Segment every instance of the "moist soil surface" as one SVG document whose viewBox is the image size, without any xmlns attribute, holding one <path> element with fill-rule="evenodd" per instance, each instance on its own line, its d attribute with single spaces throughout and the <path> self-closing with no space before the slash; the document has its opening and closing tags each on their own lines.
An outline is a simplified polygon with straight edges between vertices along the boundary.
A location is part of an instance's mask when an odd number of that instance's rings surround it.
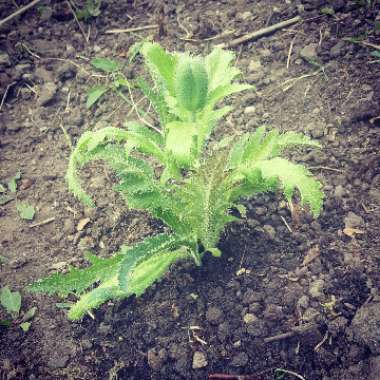
<svg viewBox="0 0 380 380">
<path fill-rule="evenodd" d="M 380 379 L 380 237 L 380 84 L 379 33 L 380 5 L 375 1 L 247 1 L 103 1 L 100 16 L 78 25 L 67 2 L 44 1 L 0 28 L 0 161 L 0 181 L 4 186 L 20 170 L 16 193 L 7 192 L 8 202 L 0 205 L 0 284 L 22 292 L 22 311 L 38 307 L 29 331 L 23 332 L 17 323 L 0 330 L 0 379 L 222 379 L 267 380 L 272 379 L 341 380 Z M 246 201 L 247 217 L 227 227 L 221 241 L 222 258 L 206 257 L 200 269 L 191 263 L 176 264 L 164 279 L 153 285 L 143 296 L 106 304 L 77 323 L 68 322 L 65 310 L 57 306 L 66 301 L 53 296 L 29 294 L 25 286 L 56 271 L 66 271 L 69 266 L 86 266 L 83 252 L 88 249 L 105 258 L 124 244 L 134 243 L 158 231 L 161 225 L 142 212 L 128 209 L 112 191 L 112 172 L 96 162 L 81 173 L 96 201 L 96 209 L 84 208 L 68 191 L 64 178 L 71 147 L 84 131 L 110 125 L 122 127 L 123 121 L 137 119 L 131 106 L 110 92 L 90 109 L 85 108 L 88 87 L 105 80 L 88 63 L 92 57 L 110 57 L 126 63 L 129 46 L 142 39 L 152 37 L 168 49 L 206 54 L 215 45 L 299 15 L 303 21 L 233 48 L 244 81 L 256 85 L 256 91 L 245 92 L 228 100 L 236 109 L 222 121 L 214 137 L 253 130 L 264 123 L 284 131 L 301 131 L 320 141 L 322 149 L 292 151 L 288 157 L 305 164 L 322 183 L 325 196 L 323 214 L 316 220 L 295 204 L 292 214 L 280 194 L 267 194 Z M 26 201 L 37 209 L 33 221 L 21 220 L 16 205 Z M 129 33 L 105 34 L 109 29 L 139 27 L 154 24 L 160 27 Z M 14 12 L 21 1 L 9 1 L 0 5 L 1 19 Z M 141 70 L 141 63 L 126 64 L 125 73 L 132 80 Z M 155 115 L 151 111 L 145 116 L 155 123 Z M 142 95 L 135 93 L 136 103 Z M 7 318 L 2 309 L 0 319 Z"/>
</svg>

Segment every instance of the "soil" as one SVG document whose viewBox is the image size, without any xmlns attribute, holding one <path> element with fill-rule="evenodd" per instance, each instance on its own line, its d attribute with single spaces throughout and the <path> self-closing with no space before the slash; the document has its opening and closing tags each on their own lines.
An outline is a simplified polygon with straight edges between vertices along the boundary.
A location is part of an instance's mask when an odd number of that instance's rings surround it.
<svg viewBox="0 0 380 380">
<path fill-rule="evenodd" d="M 0 330 L 0 379 L 235 379 L 380 380 L 380 291 L 380 154 L 380 61 L 372 52 L 379 52 L 380 5 L 378 1 L 303 0 L 235 1 L 104 1 L 99 16 L 82 25 L 88 44 L 66 3 L 46 0 L 0 28 L 0 161 L 0 182 L 4 184 L 20 170 L 22 174 L 14 199 L 0 207 L 0 284 L 22 292 L 24 311 L 35 305 L 38 310 L 27 333 L 16 325 Z M 303 131 L 321 142 L 323 149 L 295 151 L 288 156 L 310 168 L 323 185 L 325 196 L 324 211 L 316 221 L 297 207 L 291 215 L 280 194 L 266 194 L 246 202 L 248 217 L 228 227 L 221 241 L 222 259 L 207 257 L 200 269 L 189 263 L 180 263 L 141 297 L 104 305 L 81 322 L 69 323 L 57 297 L 28 294 L 24 287 L 36 280 L 71 265 L 84 266 L 83 250 L 90 248 L 103 257 L 112 253 L 122 244 L 136 242 L 158 230 L 159 224 L 143 213 L 127 209 L 112 191 L 109 173 L 102 165 L 92 164 L 83 174 L 97 200 L 97 209 L 86 209 L 69 194 L 64 178 L 71 146 L 84 131 L 110 124 L 120 127 L 126 118 L 133 118 L 128 105 L 111 93 L 88 111 L 85 105 L 87 88 L 100 80 L 88 63 L 93 56 L 112 57 L 124 61 L 131 44 L 150 35 L 168 49 L 206 53 L 213 45 L 299 15 L 304 22 L 234 48 L 244 80 L 255 85 L 258 90 L 230 98 L 235 110 L 221 125 L 218 134 L 252 130 L 263 123 L 284 130 Z M 33 222 L 20 219 L 15 204 L 21 200 L 33 205 L 37 211 Z M 133 33 L 105 34 L 108 29 L 136 27 L 158 23 L 161 28 Z M 16 10 L 16 1 L 0 5 L 1 19 Z M 141 70 L 137 63 L 125 69 L 131 79 Z M 361 36 L 378 48 L 344 39 Z M 76 226 L 86 217 L 91 221 L 78 233 Z M 210 39 L 233 29 L 236 34 Z"/>
</svg>

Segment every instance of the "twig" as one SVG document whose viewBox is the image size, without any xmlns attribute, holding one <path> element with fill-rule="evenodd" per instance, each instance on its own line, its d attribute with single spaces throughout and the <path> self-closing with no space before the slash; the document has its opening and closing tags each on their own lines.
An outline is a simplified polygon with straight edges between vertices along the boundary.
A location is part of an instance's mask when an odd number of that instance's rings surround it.
<svg viewBox="0 0 380 380">
<path fill-rule="evenodd" d="M 290 233 L 291 233 L 293 232 L 291 228 L 283 216 L 280 216 L 283 222 L 287 228 Z"/>
<path fill-rule="evenodd" d="M 84 30 L 77 17 L 76 13 L 73 8 L 70 1 L 68 0 L 66 2 L 68 5 L 79 28 L 85 40 L 86 44 L 90 43 L 89 42 L 88 38 Z"/>
<path fill-rule="evenodd" d="M 284 93 L 290 89 L 300 80 L 314 76 L 319 74 L 319 73 L 323 70 L 319 69 L 309 74 L 305 74 L 299 77 L 289 79 L 282 83 L 282 87 L 283 86 L 286 84 L 290 83 L 290 84 L 282 89 Z"/>
<path fill-rule="evenodd" d="M 297 36 L 294 36 L 290 44 L 289 50 L 288 53 L 286 68 L 289 69 L 290 62 L 291 58 L 291 56 L 293 49 L 294 41 L 296 37 Z"/>
<path fill-rule="evenodd" d="M 295 372 L 288 370 L 280 368 L 279 368 L 274 371 L 276 372 L 280 372 L 288 374 L 293 376 L 301 380 L 307 380 L 304 377 Z"/>
<path fill-rule="evenodd" d="M 55 217 L 50 217 L 52 218 L 49 218 L 45 220 L 38 223 L 33 224 L 29 225 L 29 228 L 33 228 L 45 225 L 50 223 L 54 221 L 55 221 Z"/>
<path fill-rule="evenodd" d="M 262 378 L 255 375 L 238 375 L 224 374 L 217 373 L 213 374 L 210 374 L 208 378 L 210 379 L 229 380 L 261 380 Z"/>
<path fill-rule="evenodd" d="M 251 40 L 254 40 L 266 35 L 270 34 L 278 30 L 286 27 L 296 23 L 302 20 L 301 16 L 297 16 L 293 18 L 261 29 L 238 38 L 226 43 L 219 44 L 218 47 L 225 48 L 233 47 Z"/>
<path fill-rule="evenodd" d="M 291 331 L 263 339 L 265 343 L 269 343 L 289 338 L 297 335 L 302 334 L 317 327 L 318 326 L 314 323 L 309 323 L 291 328 Z"/>
<path fill-rule="evenodd" d="M 149 25 L 138 27 L 123 29 L 114 29 L 108 30 L 104 33 L 107 34 L 114 34 L 125 33 L 129 33 L 141 31 L 145 30 L 154 29 L 158 28 L 158 24 L 152 24 L 154 25 Z"/>
<path fill-rule="evenodd" d="M 308 167 L 309 170 L 325 170 L 332 171 L 340 173 L 344 173 L 344 171 L 339 169 L 332 168 L 324 166 L 316 166 L 314 167 Z"/>
<path fill-rule="evenodd" d="M 1 111 L 6 99 L 8 92 L 11 87 L 17 83 L 16 81 L 15 81 L 11 83 L 7 85 L 7 86 L 3 95 L 0 105 L 0 111 Z"/>
<path fill-rule="evenodd" d="M 20 8 L 12 14 L 8 16 L 4 19 L 0 21 L 0 28 L 7 22 L 28 10 L 28 9 L 32 7 L 41 1 L 42 0 L 33 0 L 32 2 Z"/>
<path fill-rule="evenodd" d="M 215 35 L 214 36 L 202 39 L 198 39 L 183 37 L 179 37 L 180 40 L 192 42 L 204 42 L 211 41 L 224 38 L 225 37 L 232 35 L 236 33 L 236 30 L 228 30 L 230 31 L 225 31 L 219 34 Z"/>
<path fill-rule="evenodd" d="M 327 340 L 329 336 L 328 332 L 327 330 L 322 340 L 314 347 L 314 351 L 317 352 L 318 352 L 320 348 Z"/>
</svg>

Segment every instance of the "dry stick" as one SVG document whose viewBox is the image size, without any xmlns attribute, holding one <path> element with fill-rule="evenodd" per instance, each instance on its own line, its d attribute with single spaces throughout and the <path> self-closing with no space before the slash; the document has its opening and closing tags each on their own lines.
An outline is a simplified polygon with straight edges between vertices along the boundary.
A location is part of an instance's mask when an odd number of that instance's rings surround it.
<svg viewBox="0 0 380 380">
<path fill-rule="evenodd" d="M 11 87 L 17 83 L 16 81 L 15 81 L 11 83 L 7 85 L 7 86 L 3 95 L 0 105 L 0 111 L 1 111 L 6 99 L 8 92 Z"/>
<path fill-rule="evenodd" d="M 108 30 L 104 33 L 109 34 L 128 33 L 141 31 L 145 30 L 154 29 L 158 28 L 158 25 L 156 24 L 152 25 L 148 25 L 139 27 L 130 28 L 126 29 L 114 29 Z"/>
<path fill-rule="evenodd" d="M 285 369 L 279 368 L 274 372 L 280 372 L 288 374 L 293 376 L 301 380 L 307 380 L 304 377 L 293 371 L 287 370 Z"/>
<path fill-rule="evenodd" d="M 217 45 L 217 47 L 226 48 L 233 47 L 245 42 L 252 40 L 257 39 L 261 37 L 272 33 L 278 30 L 286 27 L 296 23 L 303 19 L 299 16 L 294 17 L 294 18 L 266 27 L 254 32 L 248 34 L 233 40 L 229 42 Z"/>
<path fill-rule="evenodd" d="M 269 343 L 289 338 L 297 335 L 302 334 L 317 327 L 318 326 L 314 323 L 309 323 L 291 328 L 291 331 L 263 339 L 265 343 Z"/>
<path fill-rule="evenodd" d="M 32 7 L 41 1 L 42 0 L 33 0 L 32 2 L 20 8 L 12 14 L 8 16 L 4 19 L 0 21 L 0 27 L 1 27 L 7 22 L 28 10 L 28 9 Z"/>
<path fill-rule="evenodd" d="M 52 218 L 49 218 L 45 220 L 38 223 L 37 223 L 30 225 L 29 224 L 29 228 L 33 228 L 45 225 L 50 223 L 54 221 L 55 221 L 55 217 L 50 217 Z"/>
</svg>

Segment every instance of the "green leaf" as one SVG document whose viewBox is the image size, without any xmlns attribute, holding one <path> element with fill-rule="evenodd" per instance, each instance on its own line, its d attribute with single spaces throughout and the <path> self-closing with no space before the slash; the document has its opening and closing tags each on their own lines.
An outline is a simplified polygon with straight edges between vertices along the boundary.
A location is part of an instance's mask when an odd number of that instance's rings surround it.
<svg viewBox="0 0 380 380">
<path fill-rule="evenodd" d="M 24 322 L 20 324 L 21 329 L 25 332 L 28 332 L 31 326 L 31 323 L 29 322 Z"/>
<path fill-rule="evenodd" d="M 12 320 L 6 319 L 8 320 L 0 320 L 0 326 L 2 326 L 6 328 L 10 327 L 12 324 Z"/>
<path fill-rule="evenodd" d="M 22 175 L 21 171 L 19 170 L 9 181 L 7 185 L 9 189 L 10 192 L 15 193 L 16 193 L 17 189 L 17 181 L 21 179 Z"/>
<path fill-rule="evenodd" d="M 52 275 L 44 279 L 36 281 L 36 282 L 28 287 L 29 292 L 53 294 L 55 293 L 60 296 L 65 297 L 72 293 L 81 294 L 92 285 L 98 281 L 104 282 L 111 278 L 118 273 L 119 266 L 124 256 L 122 252 L 127 248 L 122 246 L 120 253 L 106 259 L 99 258 L 88 253 L 86 256 L 91 263 L 89 267 L 84 269 L 70 268 L 69 272 L 64 274 L 58 273 Z"/>
<path fill-rule="evenodd" d="M 0 206 L 2 206 L 10 202 L 10 201 L 14 200 L 14 196 L 10 195 L 1 195 L 0 198 Z"/>
<path fill-rule="evenodd" d="M 229 66 L 235 57 L 233 52 L 224 50 L 219 48 L 215 48 L 206 58 L 205 60 L 209 83 L 208 86 L 209 93 L 210 93 L 220 86 L 225 86 L 230 84 L 231 82 L 240 72 L 237 68 Z"/>
<path fill-rule="evenodd" d="M 141 243 L 139 243 L 129 249 L 127 249 L 125 253 L 125 257 L 121 263 L 119 274 L 119 283 L 122 290 L 127 292 L 129 287 L 130 278 L 134 270 L 138 263 L 143 261 L 162 251 L 171 249 L 177 245 L 178 245 L 178 240 L 176 237 L 166 234 L 160 234 L 155 236 L 144 239 Z"/>
<path fill-rule="evenodd" d="M 22 219 L 27 220 L 33 220 L 36 212 L 34 206 L 27 204 L 29 203 L 21 202 L 23 203 L 18 203 L 16 207 L 19 214 Z"/>
<path fill-rule="evenodd" d="M 93 58 L 91 61 L 91 65 L 96 68 L 107 73 L 113 73 L 119 71 L 120 71 L 121 67 L 119 63 L 116 61 L 109 58 Z"/>
<path fill-rule="evenodd" d="M 335 14 L 335 12 L 333 8 L 331 7 L 322 7 L 320 10 L 321 13 L 327 15 L 334 16 Z"/>
<path fill-rule="evenodd" d="M 7 191 L 6 187 L 0 183 L 0 193 L 3 193 Z"/>
<path fill-rule="evenodd" d="M 264 179 L 279 178 L 285 196 L 290 203 L 294 193 L 294 189 L 298 188 L 301 198 L 301 203 L 309 205 L 312 213 L 316 218 L 322 209 L 323 195 L 320 182 L 314 179 L 309 171 L 305 167 L 290 162 L 282 158 L 277 157 L 272 159 L 256 163 L 252 168 L 258 168 L 261 172 Z M 248 169 L 247 174 L 252 171 L 252 169 Z"/>
<path fill-rule="evenodd" d="M 37 309 L 37 307 L 33 307 L 31 308 L 23 315 L 22 322 L 26 322 L 31 320 L 35 316 Z"/>
<path fill-rule="evenodd" d="M 220 249 L 216 248 L 209 248 L 206 250 L 212 254 L 212 256 L 219 258 L 220 256 L 221 258 L 222 253 Z"/>
<path fill-rule="evenodd" d="M 166 151 L 171 153 L 173 157 L 176 161 L 181 167 L 189 167 L 192 162 L 195 145 L 194 140 L 197 134 L 196 124 L 192 123 L 178 122 L 175 121 L 167 124 Z"/>
<path fill-rule="evenodd" d="M 12 315 L 13 318 L 16 318 L 18 316 L 21 306 L 21 294 L 18 292 L 11 292 L 11 290 L 6 286 L 0 289 L 0 303 L 5 309 L 8 313 Z"/>
<path fill-rule="evenodd" d="M 369 54 L 372 56 L 378 58 L 380 58 L 380 51 L 373 51 Z"/>
<path fill-rule="evenodd" d="M 233 208 L 236 208 L 242 217 L 245 218 L 247 213 L 247 208 L 242 204 L 237 204 L 233 206 L 235 207 Z"/>
<path fill-rule="evenodd" d="M 88 90 L 87 95 L 86 108 L 91 108 L 109 89 L 109 87 L 104 85 L 95 85 Z"/>
<path fill-rule="evenodd" d="M 174 75 L 177 59 L 176 57 L 166 52 L 158 43 L 145 42 L 141 48 L 141 52 L 143 56 L 153 78 L 158 86 L 163 88 L 161 90 L 168 91 L 173 97 L 175 93 L 174 88 Z"/>
<path fill-rule="evenodd" d="M 184 55 L 181 55 L 176 67 L 175 78 L 175 82 L 174 82 L 176 98 L 180 106 L 193 113 L 202 109 L 206 104 L 208 89 L 208 78 L 206 68 L 203 61 L 200 57 L 195 58 Z"/>
</svg>

